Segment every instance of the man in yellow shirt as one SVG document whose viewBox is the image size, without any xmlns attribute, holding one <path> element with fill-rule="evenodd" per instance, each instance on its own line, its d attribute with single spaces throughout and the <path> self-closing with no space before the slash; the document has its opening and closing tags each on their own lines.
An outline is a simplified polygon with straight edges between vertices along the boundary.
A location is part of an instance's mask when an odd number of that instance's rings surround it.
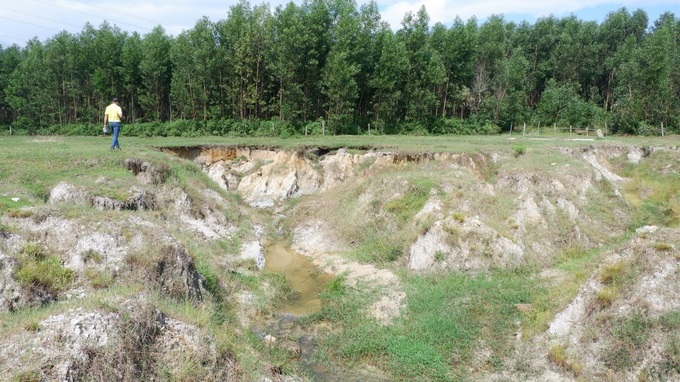
<svg viewBox="0 0 680 382">
<path fill-rule="evenodd" d="M 114 97 L 111 104 L 106 107 L 104 115 L 104 126 L 108 125 L 113 137 L 112 140 L 110 149 L 116 149 L 120 150 L 118 139 L 122 123 L 123 114 L 121 108 L 118 104 L 119 100 L 117 97 Z"/>
</svg>

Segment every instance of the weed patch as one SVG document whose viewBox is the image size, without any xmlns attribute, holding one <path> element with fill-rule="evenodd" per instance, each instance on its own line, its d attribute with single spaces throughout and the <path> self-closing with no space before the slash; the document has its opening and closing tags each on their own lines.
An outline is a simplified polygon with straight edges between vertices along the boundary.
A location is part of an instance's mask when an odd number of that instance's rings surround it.
<svg viewBox="0 0 680 382">
<path fill-rule="evenodd" d="M 677 197 L 680 192 L 680 175 L 663 170 L 669 159 L 666 154 L 653 152 L 647 159 L 637 166 L 624 166 L 624 174 L 633 179 L 625 185 L 624 191 L 627 198 L 635 206 L 639 208 L 631 224 L 633 229 L 645 225 L 661 225 L 675 227 L 680 223 L 680 202 Z"/>
<path fill-rule="evenodd" d="M 625 317 L 615 321 L 610 330 L 613 338 L 611 347 L 605 352 L 604 361 L 606 366 L 616 371 L 620 371 L 628 369 L 638 362 L 641 355 L 641 351 L 646 345 L 650 334 L 649 331 L 654 323 L 641 313 L 635 312 L 629 317 Z"/>
<path fill-rule="evenodd" d="M 512 340 L 515 328 L 511 323 L 519 319 L 521 314 L 516 308 L 516 304 L 529 303 L 543 293 L 544 289 L 524 271 L 510 271 L 493 272 L 474 276 L 462 274 L 440 274 L 424 276 L 408 276 L 405 280 L 408 297 L 408 307 L 403 318 L 390 327 L 382 327 L 374 321 L 365 317 L 365 297 L 357 291 L 339 287 L 336 292 L 326 292 L 323 297 L 322 311 L 316 318 L 333 322 L 342 327 L 342 334 L 332 335 L 324 341 L 326 352 L 343 360 L 353 362 L 361 360 L 387 367 L 395 381 L 410 381 L 419 380 L 442 381 L 454 380 L 465 374 L 475 348 L 481 343 L 493 352 L 488 362 L 502 365 L 502 360 L 512 348 Z"/>
<path fill-rule="evenodd" d="M 392 262 L 397 260 L 402 256 L 403 252 L 399 243 L 387 237 L 373 236 L 363 241 L 353 249 L 351 256 L 362 262 L 381 264 Z"/>
<path fill-rule="evenodd" d="M 15 270 L 14 276 L 23 286 L 31 288 L 36 288 L 50 295 L 55 296 L 69 285 L 73 277 L 72 271 L 64 267 L 58 257 L 45 253 L 44 249 L 38 243 L 28 243 L 24 247 L 19 257 L 20 266 Z"/>
<path fill-rule="evenodd" d="M 410 186 L 403 197 L 391 200 L 386 203 L 385 206 L 386 211 L 393 213 L 403 222 L 410 221 L 423 207 L 429 197 L 430 190 L 436 185 L 433 180 L 426 178 L 412 179 Z"/>
<path fill-rule="evenodd" d="M 84 273 L 85 276 L 88 280 L 93 288 L 98 289 L 105 289 L 111 286 L 115 282 L 114 277 L 110 274 L 106 272 L 101 271 L 95 268 L 87 268 Z"/>
</svg>

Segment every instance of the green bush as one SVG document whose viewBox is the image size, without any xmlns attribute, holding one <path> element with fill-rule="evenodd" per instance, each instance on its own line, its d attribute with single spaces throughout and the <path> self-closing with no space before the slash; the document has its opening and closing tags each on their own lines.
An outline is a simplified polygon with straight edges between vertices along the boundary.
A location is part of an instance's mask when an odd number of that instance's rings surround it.
<svg viewBox="0 0 680 382">
<path fill-rule="evenodd" d="M 518 157 L 525 154 L 526 152 L 526 146 L 522 144 L 516 144 L 512 146 L 513 154 L 516 157 Z"/>
<path fill-rule="evenodd" d="M 635 130 L 635 135 L 648 136 L 655 136 L 660 135 L 660 128 L 655 126 L 650 125 L 644 122 L 640 122 Z"/>
</svg>

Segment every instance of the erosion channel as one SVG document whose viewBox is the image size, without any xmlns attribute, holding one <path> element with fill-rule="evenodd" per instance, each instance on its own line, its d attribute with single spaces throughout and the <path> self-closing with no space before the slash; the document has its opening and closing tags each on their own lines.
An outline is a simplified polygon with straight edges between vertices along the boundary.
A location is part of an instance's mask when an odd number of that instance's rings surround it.
<svg viewBox="0 0 680 382">
<path fill-rule="evenodd" d="M 277 239 L 266 245 L 264 271 L 283 275 L 288 281 L 291 291 L 278 310 L 282 314 L 288 314 L 296 316 L 302 316 L 318 312 L 321 307 L 321 301 L 319 295 L 324 289 L 327 283 L 331 280 L 332 276 L 323 272 L 306 257 L 294 251 L 282 239 Z"/>
<path fill-rule="evenodd" d="M 0 381 L 28 380 L 309 382 L 316 381 L 483 381 L 680 381 L 680 153 L 677 136 L 646 140 L 609 137 L 591 141 L 497 137 L 471 139 L 436 137 L 416 147 L 416 152 L 380 147 L 283 147 L 215 145 L 157 148 L 140 145 L 120 153 L 78 148 L 79 140 L 45 141 L 16 137 L 0 139 L 0 151 L 11 159 L 0 163 Z"/>
</svg>

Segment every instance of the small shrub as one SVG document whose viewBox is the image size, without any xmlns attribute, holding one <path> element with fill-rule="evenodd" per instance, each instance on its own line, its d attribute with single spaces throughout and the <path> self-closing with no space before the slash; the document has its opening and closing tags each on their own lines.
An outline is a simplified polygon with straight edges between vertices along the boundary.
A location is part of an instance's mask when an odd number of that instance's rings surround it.
<svg viewBox="0 0 680 382">
<path fill-rule="evenodd" d="M 158 256 L 147 253 L 136 252 L 134 253 L 130 253 L 125 257 L 124 262 L 128 265 L 133 269 L 149 269 L 155 267 L 158 261 Z"/>
<path fill-rule="evenodd" d="M 398 243 L 393 242 L 384 237 L 369 237 L 354 249 L 354 255 L 358 260 L 376 264 L 382 264 L 396 261 L 401 257 L 403 253 Z"/>
<path fill-rule="evenodd" d="M 32 216 L 32 212 L 28 210 L 18 209 L 11 209 L 7 211 L 7 215 L 10 217 L 15 218 L 27 218 Z"/>
<path fill-rule="evenodd" d="M 452 214 L 453 219 L 459 222 L 460 223 L 464 223 L 465 219 L 465 215 L 457 212 Z"/>
<path fill-rule="evenodd" d="M 518 157 L 525 154 L 526 152 L 526 146 L 522 144 L 516 144 L 512 146 L 513 155 L 516 157 Z"/>
<path fill-rule="evenodd" d="M 327 283 L 323 293 L 329 296 L 331 295 L 338 296 L 344 295 L 346 292 L 346 283 L 345 285 L 346 277 L 343 275 L 337 276 Z"/>
<path fill-rule="evenodd" d="M 450 244 L 455 244 L 458 239 L 461 235 L 461 231 L 459 227 L 453 225 L 445 224 L 442 227 L 445 233 L 446 232 L 450 237 L 450 241 L 448 238 L 447 241 Z"/>
<path fill-rule="evenodd" d="M 285 300 L 294 299 L 299 296 L 299 291 L 295 289 L 291 286 L 290 282 L 284 275 L 276 273 L 267 273 L 267 279 L 270 284 L 274 289 L 274 294 L 277 300 L 281 301 Z"/>
<path fill-rule="evenodd" d="M 660 134 L 659 132 L 659 128 L 655 126 L 650 125 L 644 122 L 641 122 L 637 127 L 635 130 L 636 135 L 649 136 L 655 136 Z"/>
<path fill-rule="evenodd" d="M 433 181 L 429 179 L 414 179 L 411 183 L 410 187 L 402 198 L 397 198 L 389 200 L 385 205 L 385 209 L 389 212 L 393 213 L 399 217 L 402 222 L 410 221 L 416 213 L 420 211 L 425 204 L 429 196 L 430 191 L 435 185 Z"/>
</svg>

